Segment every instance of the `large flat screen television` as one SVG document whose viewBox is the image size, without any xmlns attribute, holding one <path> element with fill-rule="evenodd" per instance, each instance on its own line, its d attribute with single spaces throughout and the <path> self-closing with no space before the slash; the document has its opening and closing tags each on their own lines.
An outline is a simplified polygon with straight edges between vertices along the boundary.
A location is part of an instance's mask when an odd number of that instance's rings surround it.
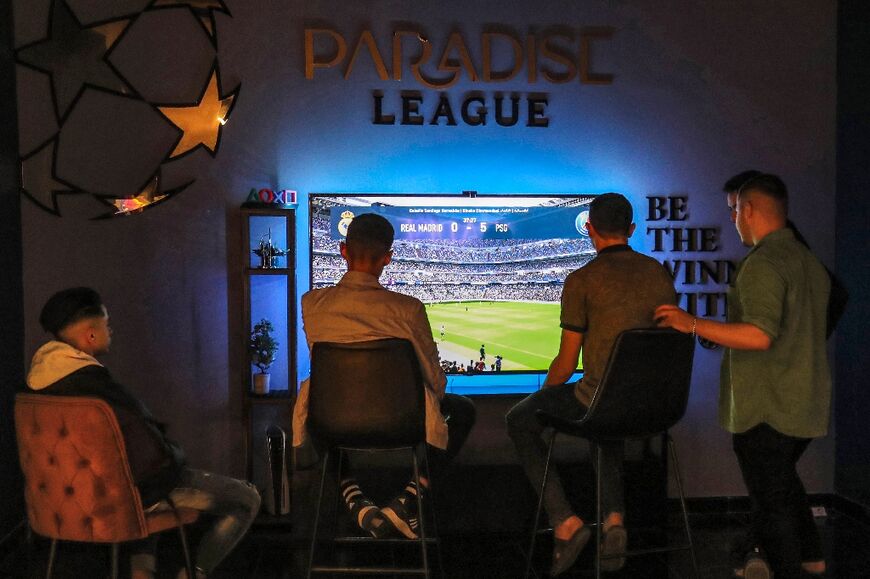
<svg viewBox="0 0 870 579">
<path fill-rule="evenodd" d="M 560 337 L 560 299 L 564 281 L 569 273 L 587 263 L 596 255 L 585 228 L 591 195 L 459 195 L 323 193 L 310 195 L 310 256 L 311 288 L 319 288 L 335 285 L 347 270 L 338 248 L 354 215 L 377 212 L 391 222 L 395 230 L 392 261 L 385 269 L 379 281 L 388 289 L 419 298 L 426 306 L 431 326 L 448 379 L 448 389 L 452 392 L 486 394 L 531 392 L 539 388 L 549 364 L 558 350 Z"/>
</svg>

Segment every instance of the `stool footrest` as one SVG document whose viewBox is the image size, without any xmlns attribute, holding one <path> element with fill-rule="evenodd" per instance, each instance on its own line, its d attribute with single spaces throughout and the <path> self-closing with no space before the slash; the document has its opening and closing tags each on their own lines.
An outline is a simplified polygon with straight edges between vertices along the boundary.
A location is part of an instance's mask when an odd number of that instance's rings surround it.
<svg viewBox="0 0 870 579">
<path fill-rule="evenodd" d="M 310 573 L 317 573 L 352 574 L 367 574 L 378 575 L 401 574 L 411 574 L 426 575 L 426 569 L 412 568 L 369 567 L 343 567 L 321 566 L 316 566 L 311 568 Z"/>
<path fill-rule="evenodd" d="M 402 537 L 384 538 L 380 538 L 357 536 L 348 536 L 346 537 L 336 537 L 330 540 L 335 543 L 353 544 L 366 543 L 391 544 L 398 544 L 419 545 L 421 539 L 411 539 Z M 437 538 L 428 537 L 423 540 L 428 544 L 433 544 L 438 542 Z"/>
<path fill-rule="evenodd" d="M 687 544 L 686 545 L 638 549 L 607 555 L 600 555 L 600 559 L 604 560 L 609 559 L 616 559 L 626 557 L 638 556 L 683 551 L 689 551 L 694 547 Z"/>
</svg>

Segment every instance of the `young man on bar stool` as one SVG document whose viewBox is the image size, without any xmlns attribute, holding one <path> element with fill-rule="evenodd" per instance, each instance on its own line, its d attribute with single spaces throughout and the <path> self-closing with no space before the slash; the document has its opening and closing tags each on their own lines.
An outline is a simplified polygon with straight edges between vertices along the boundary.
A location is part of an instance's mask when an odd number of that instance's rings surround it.
<svg viewBox="0 0 870 579">
<path fill-rule="evenodd" d="M 461 448 L 475 421 L 475 407 L 467 397 L 445 393 L 446 380 L 423 303 L 416 298 L 387 290 L 378 281 L 384 269 L 391 261 L 394 230 L 391 224 L 379 214 L 367 213 L 356 216 L 348 227 L 346 240 L 339 245 L 348 270 L 336 286 L 311 290 L 302 297 L 302 318 L 309 349 L 315 342 L 334 342 L 345 343 L 390 338 L 403 338 L 411 342 L 417 355 L 425 385 L 426 436 L 431 475 L 439 482 L 447 467 Z M 413 481 L 382 509 L 364 495 L 353 475 L 340 482 L 345 503 L 352 517 L 359 527 L 379 539 L 397 531 L 411 540 L 418 538 L 419 523 L 416 511 L 416 496 L 419 491 Z M 317 447 L 306 431 L 309 380 L 304 380 L 294 407 L 293 428 L 295 447 Z M 429 480 L 421 479 L 425 490 Z"/>
<path fill-rule="evenodd" d="M 538 409 L 568 420 L 578 420 L 585 415 L 602 376 L 616 338 L 623 330 L 653 326 L 655 307 L 663 302 L 675 304 L 676 298 L 671 277 L 662 265 L 650 257 L 634 252 L 627 243 L 634 230 L 632 207 L 624 196 L 614 193 L 607 193 L 596 198 L 591 204 L 587 226 L 589 235 L 598 254 L 596 258 L 567 277 L 562 294 L 560 349 L 550 366 L 542 388 L 513 407 L 506 416 L 507 428 L 528 477 L 537 491 L 541 488 L 546 460 L 547 446 L 543 438 L 544 430 L 535 414 Z M 551 575 L 559 575 L 570 568 L 590 538 L 590 531 L 569 505 L 557 472 L 550 473 L 544 493 L 543 503 L 554 531 L 554 548 Z M 602 554 L 610 555 L 625 552 L 627 536 L 623 523 L 624 505 L 622 474 L 624 442 L 601 443 L 602 477 L 602 501 L 604 514 Z M 613 571 L 621 569 L 626 558 L 612 558 L 601 561 L 602 570 Z M 584 378 L 576 383 L 567 383 L 577 368 L 582 345 Z"/>
<path fill-rule="evenodd" d="M 831 383 L 825 343 L 828 324 L 829 274 L 788 226 L 788 194 L 784 183 L 775 175 L 759 174 L 745 182 L 733 199 L 732 218 L 742 242 L 752 248 L 740 264 L 728 292 L 727 322 L 697 318 L 672 305 L 662 305 L 655 313 L 660 325 L 691 333 L 726 347 L 723 355 L 720 382 L 720 424 L 732 434 L 733 445 L 753 506 L 750 546 L 761 546 L 777 579 L 796 579 L 825 576 L 825 563 L 818 531 L 815 526 L 805 490 L 796 469 L 797 462 L 813 438 L 826 435 L 829 422 Z M 734 572 L 749 579 L 769 579 L 771 570 L 761 557 L 750 554 L 743 567 Z"/>
<path fill-rule="evenodd" d="M 44 330 L 55 336 L 35 353 L 27 380 L 30 389 L 46 395 L 95 397 L 106 401 L 115 413 L 121 429 L 132 474 L 145 510 L 169 508 L 171 502 L 175 507 L 196 509 L 214 517 L 214 523 L 199 543 L 195 560 L 198 579 L 204 578 L 213 571 L 243 537 L 259 511 L 260 497 L 254 485 L 228 477 L 187 467 L 182 449 L 165 435 L 165 428 L 135 396 L 113 379 L 109 372 L 95 357 L 109 352 L 112 334 L 107 311 L 98 293 L 90 288 L 78 287 L 64 290 L 53 295 L 43 307 L 39 320 Z M 153 579 L 156 572 L 155 536 L 136 543 L 131 560 L 131 579 Z M 179 579 L 188 576 L 183 567 L 178 574 Z"/>
</svg>

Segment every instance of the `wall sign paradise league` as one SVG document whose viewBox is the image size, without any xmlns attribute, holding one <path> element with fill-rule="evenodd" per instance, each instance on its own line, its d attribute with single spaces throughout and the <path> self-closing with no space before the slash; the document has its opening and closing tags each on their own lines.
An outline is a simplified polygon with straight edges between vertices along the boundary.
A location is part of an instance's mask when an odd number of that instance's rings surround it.
<svg viewBox="0 0 870 579">
<path fill-rule="evenodd" d="M 550 95 L 539 91 L 523 95 L 514 93 L 471 91 L 459 98 L 453 98 L 445 91 L 461 80 L 476 84 L 496 84 L 523 77 L 530 86 L 537 83 L 611 85 L 615 75 L 596 69 L 592 57 L 600 45 L 613 37 L 614 29 L 610 27 L 587 27 L 583 28 L 553 27 L 543 34 L 530 30 L 524 36 L 507 27 L 490 26 L 470 42 L 462 32 L 454 31 L 443 38 L 431 39 L 420 27 L 408 26 L 393 30 L 391 37 L 378 42 L 370 29 L 364 29 L 357 35 L 344 34 L 338 30 L 321 25 L 304 29 L 304 73 L 307 81 L 319 76 L 341 74 L 344 80 L 350 79 L 356 67 L 372 67 L 380 81 L 402 81 L 407 71 L 423 89 L 436 90 L 437 94 L 427 94 L 422 90 L 403 90 L 397 95 L 386 95 L 380 90 L 372 91 L 372 123 L 379 125 L 457 125 L 459 120 L 470 126 L 483 126 L 492 121 L 501 126 L 523 125 L 529 127 L 548 127 L 547 109 Z"/>
</svg>

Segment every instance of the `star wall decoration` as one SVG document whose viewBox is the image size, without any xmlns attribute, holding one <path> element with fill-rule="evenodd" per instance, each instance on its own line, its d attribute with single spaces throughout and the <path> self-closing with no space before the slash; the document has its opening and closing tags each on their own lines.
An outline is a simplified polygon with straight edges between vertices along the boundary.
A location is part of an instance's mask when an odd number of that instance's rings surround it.
<svg viewBox="0 0 870 579">
<path fill-rule="evenodd" d="M 221 132 L 228 119 L 240 87 L 225 95 L 221 94 L 218 68 L 214 66 L 198 102 L 188 106 L 158 106 L 159 111 L 183 132 L 168 159 L 173 159 L 191 152 L 201 146 L 209 151 L 214 158 L 219 145 Z"/>
<path fill-rule="evenodd" d="M 22 193 L 41 208 L 54 215 L 60 215 L 58 196 L 65 194 L 77 194 L 82 193 L 75 186 L 57 177 L 54 165 L 56 157 L 57 139 L 53 138 L 45 143 L 38 149 L 28 156 L 21 159 L 21 187 Z"/>
<path fill-rule="evenodd" d="M 207 33 L 216 49 L 217 43 L 215 13 L 221 13 L 231 16 L 230 11 L 222 0 L 155 0 L 148 8 L 153 9 L 177 7 L 186 7 L 190 9 Z"/>
<path fill-rule="evenodd" d="M 116 208 L 118 214 L 128 214 L 137 211 L 141 211 L 147 206 L 166 198 L 168 196 L 158 194 L 159 184 L 159 176 L 155 174 L 149 181 L 142 191 L 131 197 L 117 198 L 111 200 L 112 205 Z"/>
<path fill-rule="evenodd" d="M 46 38 L 20 45 L 16 52 L 16 61 L 22 68 L 39 73 L 26 78 L 21 91 L 40 90 L 41 101 L 53 109 L 55 118 L 50 131 L 38 130 L 39 139 L 30 139 L 32 150 L 20 152 L 21 194 L 41 209 L 55 216 L 73 208 L 82 216 L 89 211 L 89 198 L 111 210 L 90 219 L 139 214 L 170 199 L 190 186 L 196 179 L 190 178 L 177 187 L 164 182 L 161 169 L 173 164 L 172 176 L 182 176 L 186 170 L 181 158 L 201 147 L 215 157 L 219 148 L 222 131 L 236 101 L 240 85 L 225 95 L 222 91 L 218 64 L 216 14 L 232 15 L 223 0 L 143 0 L 143 6 L 133 9 L 129 3 L 100 13 L 100 20 L 83 24 L 76 11 L 77 0 L 47 0 L 49 6 Z M 203 87 L 196 102 L 190 104 L 188 95 L 175 99 L 170 92 L 163 103 L 143 96 L 136 87 L 138 82 L 150 82 L 147 77 L 130 80 L 121 72 L 133 62 L 120 48 L 130 38 L 142 38 L 142 30 L 147 30 L 146 13 L 160 8 L 188 19 L 191 12 L 210 42 L 201 44 L 199 53 L 210 66 L 207 77 L 195 84 Z M 129 187 L 117 175 L 92 173 L 96 165 L 86 165 L 85 159 L 103 158 L 111 152 L 101 149 L 114 141 L 110 137 L 114 121 L 119 136 L 132 127 L 146 128 L 139 143 L 157 143 L 164 148 L 135 166 L 138 177 L 130 176 L 133 183 L 144 175 L 150 175 L 142 185 Z M 91 97 L 95 91 L 109 95 L 110 99 L 132 99 L 148 105 L 142 108 L 113 106 L 114 100 L 109 100 L 106 108 L 93 109 Z M 80 129 L 89 116 L 104 131 L 98 135 Z M 177 140 L 159 138 L 167 131 L 163 120 L 178 132 Z M 64 204 L 61 196 L 79 196 L 85 205 Z M 189 70 L 187 79 L 200 77 L 205 71 L 201 68 Z M 149 125 L 146 114 L 160 113 L 157 125 Z M 88 183 L 86 189 L 71 182 L 78 178 Z M 186 36 L 178 36 L 178 46 L 185 46 Z M 149 51 L 137 53 L 137 58 L 148 58 Z M 40 85 L 34 81 L 36 77 L 48 79 Z M 170 17 L 166 30 L 174 30 Z M 164 41 L 174 43 L 171 33 Z"/>
<path fill-rule="evenodd" d="M 80 93 L 89 85 L 124 94 L 135 94 L 136 92 L 113 67 L 107 57 L 110 51 L 130 22 L 129 17 L 107 22 L 83 26 L 65 0 L 53 0 L 47 38 L 21 47 L 15 54 L 18 62 L 49 75 L 51 79 L 53 101 L 58 121 L 64 119 Z"/>
<path fill-rule="evenodd" d="M 106 196 L 99 199 L 115 210 L 94 219 L 102 219 L 122 215 L 132 215 L 137 214 L 162 202 L 181 192 L 195 181 L 191 180 L 177 187 L 165 191 L 161 190 L 162 177 L 159 169 L 139 191 L 131 196 L 117 197 Z"/>
</svg>

